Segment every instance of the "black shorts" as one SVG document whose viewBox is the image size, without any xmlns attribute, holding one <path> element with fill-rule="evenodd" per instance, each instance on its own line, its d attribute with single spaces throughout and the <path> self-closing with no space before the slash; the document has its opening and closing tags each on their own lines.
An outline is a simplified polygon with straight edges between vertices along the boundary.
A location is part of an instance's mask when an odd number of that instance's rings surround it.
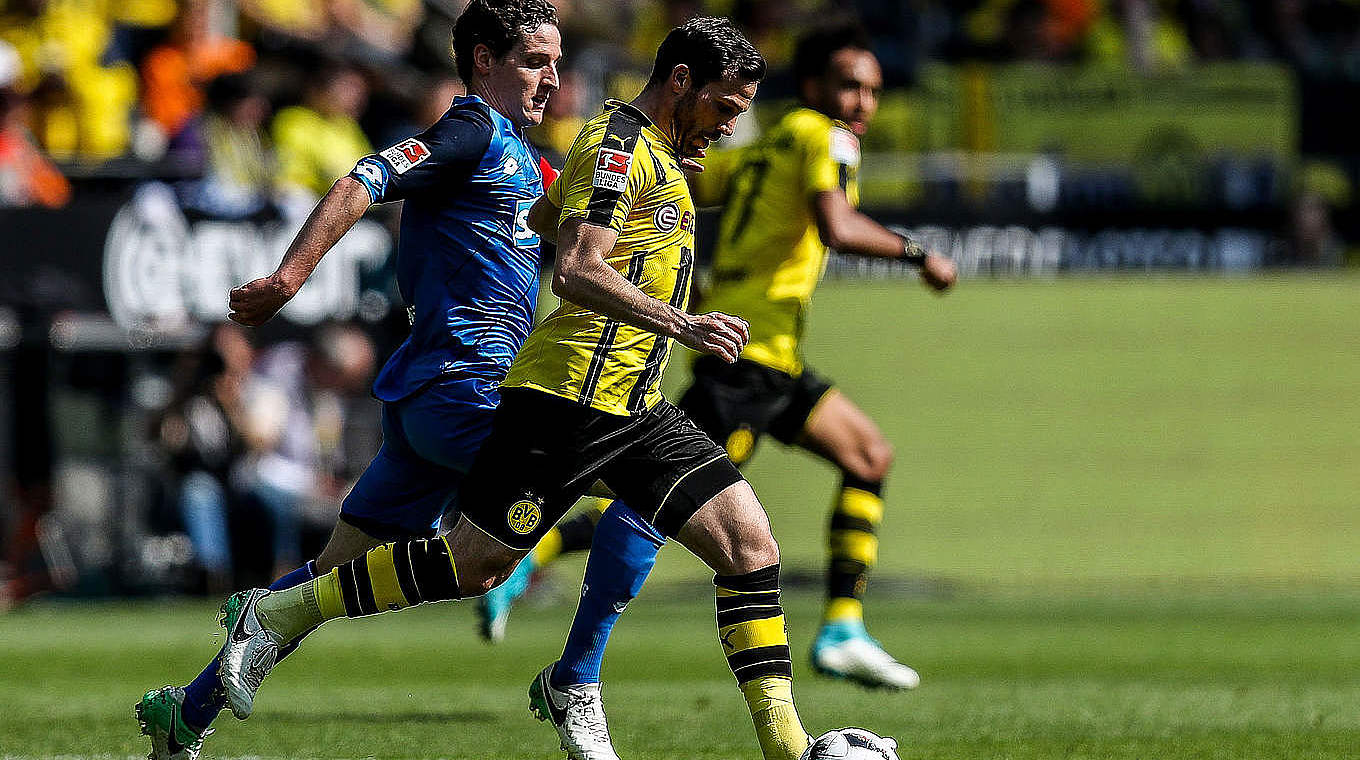
<svg viewBox="0 0 1360 760">
<path fill-rule="evenodd" d="M 796 377 L 748 360 L 728 364 L 713 356 L 702 356 L 694 363 L 694 382 L 681 398 L 678 406 L 715 440 L 723 443 L 731 460 L 739 465 L 750 459 L 760 435 L 768 433 L 783 443 L 792 444 L 796 441 L 816 406 L 832 388 L 831 384 L 806 369 Z"/>
<path fill-rule="evenodd" d="M 530 550 L 598 478 L 616 494 L 666 536 L 674 536 L 701 506 L 729 486 L 744 479 L 722 449 L 675 406 L 664 400 L 651 410 L 632 418 L 607 414 L 578 403 L 533 389 L 505 388 L 490 431 L 457 497 L 463 515 L 482 530 L 513 549 Z"/>
</svg>

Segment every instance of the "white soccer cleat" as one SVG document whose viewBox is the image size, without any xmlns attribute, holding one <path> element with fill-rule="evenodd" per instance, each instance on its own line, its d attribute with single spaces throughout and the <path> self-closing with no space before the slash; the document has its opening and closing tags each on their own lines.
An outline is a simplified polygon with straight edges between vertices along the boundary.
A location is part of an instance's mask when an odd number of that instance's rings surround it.
<svg viewBox="0 0 1360 760">
<path fill-rule="evenodd" d="M 599 684 L 587 684 L 571 686 L 564 690 L 557 689 L 550 683 L 550 674 L 556 662 L 541 671 L 529 687 L 530 709 L 537 719 L 551 721 L 560 738 L 562 747 L 571 760 L 620 760 L 612 746 L 603 708 Z"/>
<path fill-rule="evenodd" d="M 824 626 L 812 649 L 812 664 L 817 672 L 828 676 L 847 679 L 869 687 L 903 690 L 916 688 L 920 682 L 920 676 L 914 669 L 897 661 L 882 648 L 880 644 L 864 631 L 862 625 L 847 625 L 843 623 L 829 623 Z"/>
<path fill-rule="evenodd" d="M 263 627 L 256 614 L 256 606 L 259 600 L 270 593 L 267 589 L 253 589 L 245 592 L 239 592 L 228 599 L 221 609 L 221 623 L 227 630 L 226 640 L 220 660 L 219 678 L 227 696 L 229 707 L 237 719 L 244 720 L 253 713 L 253 701 L 262 682 L 275 665 L 281 643 L 275 635 Z"/>
</svg>

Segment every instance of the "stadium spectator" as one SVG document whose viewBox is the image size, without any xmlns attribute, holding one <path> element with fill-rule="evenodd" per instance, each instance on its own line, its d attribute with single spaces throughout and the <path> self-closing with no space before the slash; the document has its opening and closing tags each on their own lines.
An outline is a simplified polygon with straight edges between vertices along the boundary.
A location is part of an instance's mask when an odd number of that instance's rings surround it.
<svg viewBox="0 0 1360 760">
<path fill-rule="evenodd" d="M 319 330 L 311 345 L 293 341 L 280 343 L 262 351 L 244 388 L 246 441 L 250 454 L 246 476 L 250 493 L 269 514 L 273 522 L 273 570 L 277 577 L 301 564 L 301 532 L 305 509 L 315 501 L 333 505 L 337 495 L 343 492 L 346 469 L 343 442 L 345 407 L 343 400 L 363 391 L 373 371 L 375 348 L 363 333 L 352 327 L 332 326 Z M 334 516 L 328 512 L 325 516 L 327 522 Z"/>
<path fill-rule="evenodd" d="M 205 573 L 207 592 L 215 594 L 232 586 L 233 563 L 227 513 L 233 500 L 232 477 L 244 451 L 245 403 L 241 392 L 249 377 L 254 351 L 244 331 L 234 324 L 217 325 L 202 346 L 178 356 L 171 375 L 176 392 L 155 424 L 155 438 L 168 457 L 177 485 L 176 505 L 200 569 Z"/>
<path fill-rule="evenodd" d="M 139 69 L 145 55 L 163 41 L 180 8 L 180 0 L 108 0 L 108 16 L 113 25 L 112 39 L 105 53 L 106 60 L 126 61 Z"/>
<path fill-rule="evenodd" d="M 57 208 L 67 204 L 71 194 L 70 185 L 57 168 L 47 159 L 33 142 L 27 130 L 27 99 L 15 89 L 21 63 L 17 53 L 6 43 L 0 41 L 0 206 L 38 206 Z"/>
<path fill-rule="evenodd" d="M 342 41 L 344 55 L 354 60 L 369 62 L 394 63 L 411 48 L 414 32 L 424 15 L 421 0 L 329 0 L 328 5 L 336 30 Z"/>
<path fill-rule="evenodd" d="M 136 75 L 132 67 L 124 63 L 102 64 L 102 60 L 111 36 L 111 27 L 99 4 L 91 0 L 20 0 L 10 3 L 7 11 L 0 19 L 0 38 L 15 47 L 23 64 L 19 88 L 31 96 L 34 117 L 33 132 L 47 153 L 60 160 L 100 161 L 122 155 L 130 142 L 129 116 L 136 97 Z"/>
<path fill-rule="evenodd" d="M 205 100 L 205 84 L 219 76 L 244 72 L 255 63 L 255 53 L 249 44 L 214 32 L 210 15 L 213 5 L 209 0 L 185 0 L 180 7 L 168 41 L 151 52 L 142 66 L 143 96 L 142 103 L 145 113 L 174 147 L 175 140 L 203 108 Z"/>
<path fill-rule="evenodd" d="M 277 184 L 284 193 L 301 191 L 318 198 L 327 191 L 336 177 L 344 175 L 357 159 L 372 151 L 372 146 L 357 122 L 367 104 L 368 84 L 358 69 L 344 65 L 333 65 L 309 81 L 303 104 L 282 109 L 275 118 L 272 128 L 273 139 L 280 162 Z"/>
<path fill-rule="evenodd" d="M 255 27 L 258 40 L 262 46 L 272 50 L 316 49 L 323 41 L 331 28 L 326 4 L 322 2 L 296 2 L 292 0 L 241 0 L 240 7 L 243 18 L 249 25 Z"/>
<path fill-rule="evenodd" d="M 201 118 L 200 134 L 204 156 L 202 178 L 189 184 L 182 193 L 186 205 L 217 217 L 238 218 L 251 215 L 262 209 L 270 200 L 275 162 L 269 139 L 264 129 L 270 108 L 269 101 L 257 90 L 249 75 L 231 75 L 216 79 L 209 85 L 207 94 L 208 110 Z"/>
</svg>

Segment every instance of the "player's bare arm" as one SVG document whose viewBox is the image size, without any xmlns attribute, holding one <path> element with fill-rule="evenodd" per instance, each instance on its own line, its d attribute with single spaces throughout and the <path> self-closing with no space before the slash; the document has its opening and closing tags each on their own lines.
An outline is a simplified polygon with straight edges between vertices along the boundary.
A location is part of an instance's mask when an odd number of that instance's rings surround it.
<svg viewBox="0 0 1360 760">
<path fill-rule="evenodd" d="M 957 276 L 956 267 L 951 259 L 926 251 L 913 241 L 904 239 L 853 207 L 841 189 L 816 193 L 813 202 L 819 235 L 824 244 L 840 252 L 858 255 L 888 258 L 906 258 L 918 262 L 922 279 L 935 291 L 945 291 L 955 283 Z"/>
<path fill-rule="evenodd" d="M 232 290 L 229 296 L 229 318 L 243 325 L 258 326 L 268 321 L 298 292 L 324 256 L 364 214 L 370 206 L 370 193 L 359 181 L 347 176 L 337 180 L 314 209 L 292 242 L 275 272 L 267 276 L 252 281 Z"/>
<path fill-rule="evenodd" d="M 550 201 L 546 196 L 542 196 L 534 204 L 529 211 L 528 226 L 545 241 L 554 244 L 558 244 L 558 230 L 557 223 L 562 209 Z"/>
<path fill-rule="evenodd" d="M 716 355 L 730 363 L 736 361 L 749 338 L 748 324 L 740 318 L 718 312 L 693 315 L 645 294 L 605 262 L 604 253 L 612 249 L 619 235 L 615 230 L 570 218 L 558 229 L 559 249 L 552 284 L 554 294 L 618 321 L 675 339 L 691 349 Z"/>
</svg>

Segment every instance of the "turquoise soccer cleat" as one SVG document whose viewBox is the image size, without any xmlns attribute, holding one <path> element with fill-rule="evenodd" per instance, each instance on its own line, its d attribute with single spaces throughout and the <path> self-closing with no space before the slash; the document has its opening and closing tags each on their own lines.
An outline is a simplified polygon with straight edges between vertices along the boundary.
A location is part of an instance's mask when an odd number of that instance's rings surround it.
<svg viewBox="0 0 1360 760">
<path fill-rule="evenodd" d="M 824 622 L 812 647 L 811 658 L 814 669 L 822 675 L 849 680 L 868 687 L 902 690 L 915 688 L 920 682 L 919 674 L 913 669 L 897 661 L 883 649 L 879 642 L 868 635 L 861 620 Z"/>
</svg>

